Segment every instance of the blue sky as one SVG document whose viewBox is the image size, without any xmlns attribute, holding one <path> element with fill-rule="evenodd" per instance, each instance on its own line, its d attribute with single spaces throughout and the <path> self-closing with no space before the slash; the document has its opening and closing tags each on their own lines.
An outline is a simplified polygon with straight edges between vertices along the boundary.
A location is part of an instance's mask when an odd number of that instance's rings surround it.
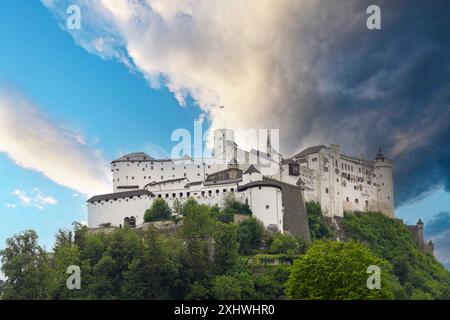
<svg viewBox="0 0 450 320">
<path fill-rule="evenodd" d="M 156 149 L 150 144 L 156 144 L 169 152 L 172 146 L 170 135 L 175 128 L 192 128 L 194 120 L 198 118 L 200 111 L 190 104 L 182 108 L 170 92 L 163 88 L 156 90 L 151 89 L 141 75 L 131 73 L 123 64 L 113 60 L 108 61 L 90 54 L 75 44 L 72 38 L 58 26 L 51 13 L 39 1 L 12 1 L 0 0 L 0 37 L 2 44 L 0 51 L 0 83 L 5 83 L 19 89 L 38 105 L 41 111 L 55 119 L 78 129 L 103 153 L 106 160 L 112 160 L 120 154 L 137 150 L 151 152 Z M 85 203 L 86 197 L 76 191 L 60 186 L 36 171 L 22 168 L 4 153 L 0 153 L 0 170 L 3 175 L 0 184 L 0 213 L 2 222 L 0 226 L 0 247 L 4 245 L 5 239 L 15 233 L 28 229 L 38 230 L 41 242 L 50 249 L 55 231 L 61 227 L 69 227 L 73 221 L 87 221 Z M 46 205 L 44 209 L 39 209 L 32 205 L 24 207 L 14 191 L 18 190 L 25 191 L 29 197 L 35 188 L 40 189 L 40 194 L 53 197 L 59 203 L 55 205 Z M 16 204 L 15 208 L 6 207 L 6 204 Z"/>
<path fill-rule="evenodd" d="M 439 142 L 448 130 L 447 115 L 439 103 L 439 97 L 423 95 L 421 100 L 437 103 L 403 108 L 386 104 L 386 108 L 405 112 L 378 116 L 388 109 L 377 111 L 379 102 L 372 97 L 403 103 L 384 87 L 383 70 L 376 76 L 367 75 L 364 65 L 372 71 L 378 68 L 376 62 L 391 70 L 393 79 L 412 78 L 405 70 L 417 64 L 416 56 L 426 57 L 426 45 L 420 46 L 423 54 L 404 58 L 401 62 L 389 57 L 366 53 L 374 49 L 366 43 L 379 43 L 383 52 L 387 46 L 400 51 L 389 39 L 395 39 L 393 30 L 372 39 L 362 31 L 342 25 L 342 34 L 348 33 L 361 50 L 356 55 L 346 39 L 331 35 L 327 51 L 338 53 L 330 57 L 318 52 L 310 37 L 317 28 L 292 17 L 313 12 L 314 4 L 305 7 L 301 13 L 289 9 L 293 16 L 266 19 L 280 13 L 265 3 L 253 19 L 237 16 L 238 5 L 220 4 L 229 7 L 202 11 L 198 8 L 166 7 L 164 3 L 155 0 L 151 11 L 139 11 L 146 27 L 118 23 L 127 8 L 111 8 L 108 14 L 99 14 L 99 5 L 81 0 L 77 1 L 84 11 L 83 30 L 79 33 L 69 32 L 62 26 L 66 1 L 0 1 L 0 86 L 18 93 L 15 101 L 28 100 L 51 128 L 62 128 L 70 144 L 82 136 L 78 157 L 87 159 L 74 164 L 73 173 L 98 172 L 92 154 L 105 163 L 126 152 L 144 151 L 155 156 L 166 155 L 174 145 L 169 139 L 174 128 L 192 129 L 194 120 L 206 115 L 205 127 L 210 124 L 215 128 L 222 123 L 212 106 L 222 104 L 227 105 L 228 123 L 240 127 L 260 126 L 282 129 L 283 149 L 289 155 L 306 146 L 317 143 L 339 143 L 346 150 L 357 155 L 374 156 L 380 140 L 387 146 L 387 154 L 402 163 L 395 180 L 401 200 L 395 213 L 407 223 L 415 223 L 420 217 L 426 223 L 438 214 L 450 210 L 450 194 L 445 190 L 448 167 L 442 166 L 448 154 L 433 154 L 430 158 L 441 159 L 441 163 L 416 163 L 415 151 L 429 150 L 430 141 Z M 47 170 L 45 158 L 37 168 L 30 167 L 29 160 L 17 157 L 0 146 L 0 249 L 9 235 L 28 229 L 36 229 L 43 245 L 50 249 L 55 231 L 61 227 L 69 227 L 73 221 L 87 221 L 85 186 L 89 183 L 63 183 L 54 177 L 64 166 L 55 171 Z M 277 30 L 267 22 L 280 24 L 295 20 L 303 28 L 291 34 L 285 31 L 279 43 L 288 43 L 287 49 L 271 52 L 276 46 L 265 47 L 259 41 L 268 35 L 264 29 Z M 345 75 L 338 72 L 323 75 L 329 64 L 335 65 L 344 56 L 353 58 L 351 68 L 345 64 L 335 70 L 346 70 Z M 429 122 L 416 121 L 415 116 L 427 119 L 419 109 L 442 116 L 428 119 L 434 124 L 444 123 L 442 130 L 431 131 Z M 400 80 L 406 87 L 394 93 L 403 96 L 423 90 Z M 355 135 L 349 119 L 367 128 L 367 133 Z M 418 39 L 440 39 L 438 33 L 430 29 L 433 35 L 416 33 Z M 433 169 L 428 180 L 416 169 L 425 165 Z M 131 67 L 113 55 L 124 51 Z M 208 31 L 201 24 L 195 25 L 195 13 L 210 27 Z M 261 27 L 263 36 L 246 24 L 250 22 Z M 92 44 L 99 39 L 108 44 L 100 49 Z M 290 50 L 302 53 L 298 57 L 281 54 Z M 326 88 L 313 97 L 311 88 Z M 343 13 L 330 5 L 323 11 Z M 295 88 L 283 85 L 283 81 L 297 84 Z M 306 83 L 311 77 L 317 79 L 313 86 Z M 400 124 L 406 116 L 412 119 L 410 123 Z M 224 13 L 226 20 L 236 23 L 222 25 Z M 398 70 L 390 66 L 390 60 L 400 66 Z M 387 119 L 397 120 L 396 129 Z M 369 111 L 366 115 L 359 113 L 362 107 Z M 90 182 L 93 174 L 88 173 L 85 180 Z M 73 163 L 61 157 L 61 163 Z M 298 66 L 298 61 L 306 61 L 304 66 Z M 111 30 L 105 30 L 105 25 L 112 25 Z M 14 103 L 10 104 L 9 110 L 14 110 Z M 128 45 L 119 47 L 123 40 Z"/>
</svg>

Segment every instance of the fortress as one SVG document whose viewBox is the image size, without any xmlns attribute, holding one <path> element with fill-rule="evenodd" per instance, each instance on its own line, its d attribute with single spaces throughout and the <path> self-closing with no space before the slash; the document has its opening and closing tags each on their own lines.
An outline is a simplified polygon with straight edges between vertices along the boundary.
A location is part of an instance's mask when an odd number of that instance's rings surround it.
<svg viewBox="0 0 450 320">
<path fill-rule="evenodd" d="M 111 162 L 111 169 L 113 173 L 113 193 L 95 196 L 87 200 L 89 228 L 98 228 L 103 226 L 122 227 L 125 222 L 134 227 L 144 224 L 144 213 L 156 198 L 163 198 L 173 209 L 176 202 L 182 202 L 191 197 L 195 198 L 199 203 L 211 205 L 222 205 L 226 196 L 231 193 L 237 198 L 248 203 L 255 217 L 261 220 L 267 228 L 275 229 L 309 239 L 310 235 L 305 206 L 306 201 L 315 201 L 321 204 L 323 215 L 333 220 L 343 217 L 344 211 L 381 211 L 390 217 L 394 217 L 394 201 L 392 167 L 392 161 L 386 158 L 380 150 L 373 160 L 362 159 L 342 154 L 338 145 L 323 145 L 310 147 L 289 158 L 285 158 L 272 147 L 270 129 L 268 133 L 267 143 L 263 151 L 256 150 L 246 151 L 240 149 L 235 142 L 233 130 L 221 129 L 214 132 L 214 146 L 211 159 L 196 159 L 185 156 L 180 159 L 155 159 L 144 153 L 131 153 Z"/>
</svg>

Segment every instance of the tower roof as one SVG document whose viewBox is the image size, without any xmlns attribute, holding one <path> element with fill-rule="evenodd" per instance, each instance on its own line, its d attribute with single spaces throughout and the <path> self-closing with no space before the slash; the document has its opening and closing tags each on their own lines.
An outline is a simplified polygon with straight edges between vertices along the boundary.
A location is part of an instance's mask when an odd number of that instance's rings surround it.
<svg viewBox="0 0 450 320">
<path fill-rule="evenodd" d="M 250 165 L 250 167 L 243 173 L 245 174 L 260 173 L 254 166 L 255 165 Z"/>
<path fill-rule="evenodd" d="M 417 223 L 417 225 L 423 225 L 423 223 L 421 219 L 419 219 Z"/>
<path fill-rule="evenodd" d="M 383 159 L 385 159 L 385 157 L 383 153 L 382 152 L 381 145 L 379 148 L 378 154 L 376 156 L 376 160 Z"/>
</svg>

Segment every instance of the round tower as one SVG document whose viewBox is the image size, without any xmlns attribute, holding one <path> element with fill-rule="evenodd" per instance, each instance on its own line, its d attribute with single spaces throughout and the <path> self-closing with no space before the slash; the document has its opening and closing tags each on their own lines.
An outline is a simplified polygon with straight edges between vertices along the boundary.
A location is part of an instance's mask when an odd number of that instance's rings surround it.
<svg viewBox="0 0 450 320">
<path fill-rule="evenodd" d="M 392 217 L 394 217 L 394 194 L 393 171 L 393 164 L 392 160 L 386 158 L 382 152 L 380 147 L 378 154 L 376 156 L 374 164 L 375 165 L 375 169 L 374 173 L 376 176 L 375 180 L 377 184 L 379 206 L 379 210 Z"/>
</svg>

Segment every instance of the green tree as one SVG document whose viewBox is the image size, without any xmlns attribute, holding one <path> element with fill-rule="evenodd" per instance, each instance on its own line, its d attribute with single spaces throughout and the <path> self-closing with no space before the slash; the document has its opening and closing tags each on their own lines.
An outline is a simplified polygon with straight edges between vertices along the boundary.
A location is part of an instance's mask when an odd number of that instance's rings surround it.
<svg viewBox="0 0 450 320">
<path fill-rule="evenodd" d="M 78 298 L 80 295 L 78 290 L 68 290 L 66 283 L 66 281 L 69 275 L 67 273 L 67 268 L 72 265 L 79 266 L 81 265 L 80 255 L 80 251 L 77 245 L 67 244 L 57 246 L 54 255 L 54 267 L 53 274 L 55 278 L 55 286 L 53 296 L 54 299 L 69 299 Z"/>
<path fill-rule="evenodd" d="M 210 206 L 196 204 L 186 210 L 180 234 L 185 241 L 187 253 L 186 262 L 190 271 L 192 281 L 197 281 L 202 280 L 211 276 L 213 266 L 212 257 L 213 245 L 212 238 L 214 231 L 214 226 L 215 222 L 210 212 Z"/>
<path fill-rule="evenodd" d="M 311 236 L 311 240 L 316 240 L 324 238 L 330 238 L 334 236 L 334 234 L 327 224 L 322 214 L 321 207 L 319 203 L 312 201 L 306 203 L 306 209 L 310 228 Z"/>
<path fill-rule="evenodd" d="M 213 294 L 215 299 L 220 300 L 241 300 L 241 290 L 239 282 L 235 277 L 227 275 L 223 275 L 215 278 L 213 285 Z"/>
<path fill-rule="evenodd" d="M 73 235 L 72 231 L 65 229 L 60 228 L 57 232 L 55 236 L 55 243 L 53 249 L 55 251 L 60 247 L 62 247 L 68 245 L 72 245 L 73 241 Z"/>
<path fill-rule="evenodd" d="M 378 212 L 354 212 L 352 213 L 346 213 L 342 225 L 346 237 L 352 239 L 359 241 L 365 244 L 379 257 L 385 259 L 391 263 L 393 269 L 393 273 L 398 279 L 401 286 L 396 286 L 397 290 L 394 291 L 396 298 L 400 299 L 411 298 L 415 299 L 419 297 L 438 299 L 450 299 L 450 272 L 430 254 L 425 254 L 419 251 L 407 227 L 399 220 L 390 218 L 383 214 Z"/>
<path fill-rule="evenodd" d="M 253 213 L 252 212 L 247 202 L 244 202 L 240 200 L 235 197 L 234 193 L 231 193 L 226 196 L 224 203 L 223 211 L 226 213 L 233 214 L 250 215 Z"/>
<path fill-rule="evenodd" d="M 170 219 L 172 215 L 172 211 L 169 206 L 165 200 L 161 198 L 156 198 L 152 204 L 151 208 L 147 210 L 146 211 L 144 215 L 144 221 L 147 222 L 159 221 L 170 220 Z"/>
<path fill-rule="evenodd" d="M 394 296 L 387 284 L 388 275 L 386 271 L 386 262 L 372 254 L 365 246 L 354 241 L 348 242 L 344 242 L 326 241 L 320 240 L 310 247 L 305 255 L 296 260 L 291 269 L 291 273 L 286 284 L 286 294 L 289 299 L 325 299 L 336 300 L 359 299 L 390 299 Z M 367 289 L 367 279 L 371 275 L 367 273 L 367 268 L 372 265 L 380 266 L 382 271 L 381 278 L 381 289 Z"/>
<path fill-rule="evenodd" d="M 219 222 L 216 226 L 216 230 L 213 235 L 214 241 L 214 260 L 215 268 L 218 274 L 223 274 L 233 268 L 238 262 L 238 252 L 239 244 L 237 240 L 237 229 L 236 225 L 232 224 L 225 224 Z"/>
<path fill-rule="evenodd" d="M 238 241 L 240 245 L 239 252 L 244 255 L 248 255 L 255 249 L 259 247 L 263 235 L 264 227 L 262 223 L 255 218 L 251 217 L 243 221 L 238 224 Z"/>
<path fill-rule="evenodd" d="M 3 290 L 3 299 L 31 300 L 36 299 L 49 299 L 52 295 L 52 285 L 53 281 L 51 277 L 50 267 L 48 263 L 48 257 L 44 250 L 37 244 L 38 236 L 34 231 L 29 230 L 7 239 L 5 249 L 0 251 L 2 266 L 2 270 L 6 278 Z"/>
<path fill-rule="evenodd" d="M 283 234 L 279 232 L 274 233 L 274 237 L 270 247 L 270 251 L 273 253 L 282 253 L 291 255 L 295 255 L 300 253 L 300 245 L 296 238 L 289 234 Z"/>
</svg>

